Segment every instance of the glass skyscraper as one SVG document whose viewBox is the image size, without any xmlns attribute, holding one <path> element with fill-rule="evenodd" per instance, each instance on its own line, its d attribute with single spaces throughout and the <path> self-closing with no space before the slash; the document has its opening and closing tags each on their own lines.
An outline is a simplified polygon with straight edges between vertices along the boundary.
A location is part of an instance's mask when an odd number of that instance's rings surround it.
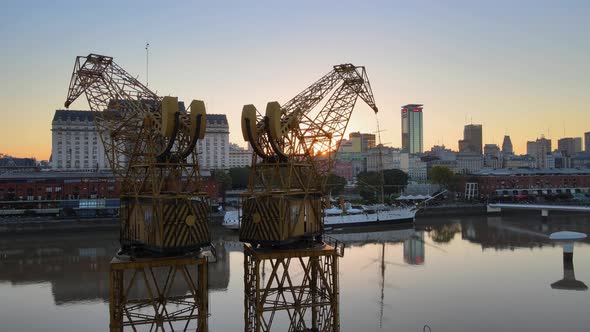
<svg viewBox="0 0 590 332">
<path fill-rule="evenodd" d="M 402 135 L 402 151 L 409 153 L 423 153 L 423 104 L 409 104 L 402 107 L 401 111 Z"/>
</svg>

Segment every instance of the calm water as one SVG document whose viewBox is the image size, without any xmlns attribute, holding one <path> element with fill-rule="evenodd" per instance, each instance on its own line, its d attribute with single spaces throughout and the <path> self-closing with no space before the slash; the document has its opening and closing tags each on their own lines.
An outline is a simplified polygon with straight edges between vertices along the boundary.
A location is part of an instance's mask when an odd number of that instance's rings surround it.
<svg viewBox="0 0 590 332">
<path fill-rule="evenodd" d="M 421 331 L 426 323 L 435 331 L 555 331 L 565 329 L 569 331 L 590 331 L 590 291 L 557 289 L 551 286 L 564 277 L 561 246 L 551 243 L 546 236 L 554 231 L 574 230 L 590 234 L 590 217 L 581 215 L 569 216 L 553 216 L 544 224 L 538 216 L 444 218 L 419 220 L 414 228 L 347 234 L 332 234 L 348 243 L 344 258 L 340 259 L 340 309 L 342 331 Z M 43 235 L 0 238 L 0 331 L 108 331 L 109 261 L 118 248 L 116 232 L 70 235 Z M 243 331 L 243 253 L 234 233 L 217 232 L 216 238 L 219 260 L 209 271 L 210 331 Z M 590 240 L 576 243 L 574 255 L 575 278 L 590 286 Z M 276 324 L 274 331 L 282 331 L 287 329 Z"/>
</svg>

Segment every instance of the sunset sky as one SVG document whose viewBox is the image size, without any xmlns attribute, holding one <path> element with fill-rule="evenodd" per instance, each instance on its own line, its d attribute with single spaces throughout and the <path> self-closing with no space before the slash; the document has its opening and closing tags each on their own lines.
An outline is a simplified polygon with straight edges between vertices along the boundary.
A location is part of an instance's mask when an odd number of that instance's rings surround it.
<svg viewBox="0 0 590 332">
<path fill-rule="evenodd" d="M 409 103 L 424 103 L 424 148 L 440 143 L 456 150 L 465 123 L 483 124 L 483 142 L 501 144 L 503 135 L 510 134 L 517 153 L 524 153 L 526 142 L 543 134 L 554 141 L 564 136 L 583 136 L 590 126 L 590 1 L 229 1 L 124 1 L 45 1 L 3 0 L 0 13 L 0 152 L 21 157 L 49 158 L 51 150 L 51 120 L 55 110 L 63 107 L 75 56 L 96 53 L 113 56 L 118 64 L 144 82 L 146 76 L 145 43 L 150 43 L 149 86 L 162 95 L 178 96 L 182 100 L 201 99 L 206 102 L 208 113 L 226 113 L 230 124 L 230 141 L 243 145 L 239 122 L 242 105 L 252 103 L 263 110 L 267 101 L 275 100 L 284 103 L 330 70 L 332 65 L 347 62 L 366 66 L 378 107 L 383 144 L 400 147 L 400 106 Z M 347 131 L 376 132 L 377 120 L 369 108 L 359 103 Z M 70 109 L 89 109 L 82 98 Z"/>
</svg>

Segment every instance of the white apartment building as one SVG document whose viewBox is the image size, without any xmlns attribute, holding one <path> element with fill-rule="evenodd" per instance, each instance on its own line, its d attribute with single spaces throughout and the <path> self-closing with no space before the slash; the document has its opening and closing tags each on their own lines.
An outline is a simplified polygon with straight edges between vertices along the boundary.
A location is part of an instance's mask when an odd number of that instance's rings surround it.
<svg viewBox="0 0 590 332">
<path fill-rule="evenodd" d="M 412 154 L 406 153 L 401 153 L 400 169 L 408 174 L 409 180 L 415 182 L 425 182 L 427 179 L 427 163 L 422 161 L 418 156 Z"/>
<path fill-rule="evenodd" d="M 401 154 L 400 150 L 390 147 L 383 147 L 377 146 L 368 150 L 366 154 L 367 162 L 367 171 L 379 171 L 382 166 L 382 170 L 397 169 L 401 169 Z"/>
<path fill-rule="evenodd" d="M 105 151 L 93 121 L 93 113 L 88 111 L 56 110 L 52 123 L 52 146 L 51 169 L 58 171 L 79 171 L 86 172 L 111 169 L 105 156 Z M 229 157 L 229 128 L 226 115 L 220 114 L 208 114 L 205 138 L 197 143 L 198 158 L 201 168 L 205 170 L 216 169 L 226 169 L 230 168 Z"/>
<path fill-rule="evenodd" d="M 458 153 L 456 161 L 457 164 L 455 172 L 459 174 L 472 174 L 478 172 L 483 168 L 484 164 L 484 159 L 482 155 L 478 153 L 466 152 Z"/>
<path fill-rule="evenodd" d="M 221 169 L 229 169 L 230 167 L 229 157 L 230 153 L 229 132 L 229 127 L 226 115 L 224 114 L 207 114 L 207 121 L 205 139 L 197 142 L 198 159 L 200 168 L 204 170 Z"/>
<path fill-rule="evenodd" d="M 248 148 L 243 148 L 234 143 L 230 143 L 229 148 L 229 168 L 238 168 L 242 167 L 251 166 L 252 156 L 253 151 L 250 145 L 248 143 Z"/>
<path fill-rule="evenodd" d="M 52 143 L 51 166 L 52 170 L 61 171 L 91 171 L 106 170 L 110 169 L 108 162 L 105 157 L 104 148 L 93 122 L 93 113 L 89 111 L 56 110 L 52 122 Z"/>
</svg>

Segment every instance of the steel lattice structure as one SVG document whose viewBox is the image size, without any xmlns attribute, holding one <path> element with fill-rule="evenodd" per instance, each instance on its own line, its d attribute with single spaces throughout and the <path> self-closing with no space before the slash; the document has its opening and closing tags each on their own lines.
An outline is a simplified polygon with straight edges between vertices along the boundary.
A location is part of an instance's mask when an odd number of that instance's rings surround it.
<svg viewBox="0 0 590 332">
<path fill-rule="evenodd" d="M 110 314 L 110 332 L 135 331 L 189 331 L 204 332 L 208 331 L 208 314 L 209 316 L 207 283 L 208 265 L 206 257 L 168 257 L 157 258 L 126 260 L 115 258 L 111 261 L 109 306 Z"/>
<path fill-rule="evenodd" d="M 343 253 L 343 247 L 323 245 L 299 250 L 288 249 L 284 250 L 271 250 L 255 248 L 247 244 L 244 247 L 244 283 L 245 291 L 244 306 L 245 332 L 270 332 L 274 324 L 275 330 L 294 332 L 301 331 L 336 332 L 340 331 L 339 312 L 338 259 Z M 269 272 L 264 268 L 268 262 Z"/>
<path fill-rule="evenodd" d="M 252 168 L 249 187 L 243 198 L 243 212 L 240 235 L 241 241 L 264 245 L 282 245 L 313 238 L 323 234 L 322 192 L 328 175 L 332 168 L 340 142 L 345 132 L 354 107 L 359 97 L 377 112 L 370 84 L 364 67 L 343 64 L 335 66 L 330 72 L 282 106 L 275 102 L 268 102 L 265 115 L 260 115 L 253 105 L 245 105 L 242 112 L 242 130 L 244 138 L 253 148 Z M 326 103 L 318 111 L 317 106 L 327 97 Z"/>
<path fill-rule="evenodd" d="M 112 57 L 94 54 L 77 57 L 71 79 L 65 107 L 69 107 L 77 98 L 84 94 L 94 115 L 94 121 L 104 147 L 111 168 L 121 185 L 121 240 L 123 249 L 147 249 L 151 252 L 177 254 L 198 249 L 211 243 L 207 222 L 209 208 L 206 199 L 206 194 L 201 191 L 196 146 L 197 140 L 204 137 L 206 121 L 205 107 L 203 101 L 193 100 L 190 105 L 190 112 L 179 109 L 178 98 L 158 96 L 114 62 Z"/>
</svg>

